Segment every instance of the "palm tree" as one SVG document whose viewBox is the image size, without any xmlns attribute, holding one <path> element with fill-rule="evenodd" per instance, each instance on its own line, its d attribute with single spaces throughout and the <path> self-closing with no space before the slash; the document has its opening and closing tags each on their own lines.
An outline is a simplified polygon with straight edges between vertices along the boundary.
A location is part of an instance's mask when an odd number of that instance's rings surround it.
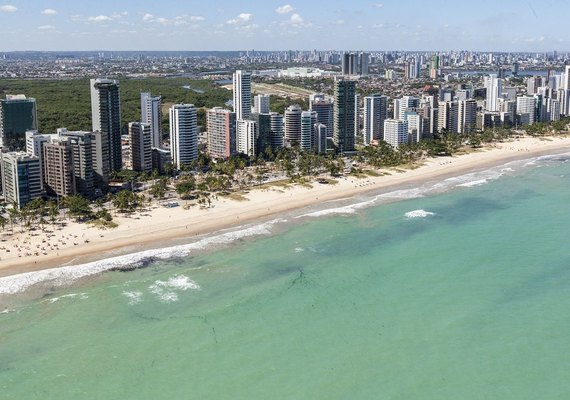
<svg viewBox="0 0 570 400">
<path fill-rule="evenodd" d="M 12 207 L 8 209 L 8 215 L 10 220 L 11 228 L 12 234 L 14 230 L 14 223 L 17 222 L 20 217 L 20 212 L 18 208 L 18 206 L 16 202 L 12 203 Z"/>
<path fill-rule="evenodd" d="M 2 230 L 4 230 L 6 222 L 9 220 L 2 215 L 0 215 L 0 226 Z"/>
</svg>

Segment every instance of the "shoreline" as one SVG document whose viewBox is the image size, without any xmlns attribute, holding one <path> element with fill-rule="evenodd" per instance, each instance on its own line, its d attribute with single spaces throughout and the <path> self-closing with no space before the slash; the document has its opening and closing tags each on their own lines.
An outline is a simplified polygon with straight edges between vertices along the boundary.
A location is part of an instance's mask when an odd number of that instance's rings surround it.
<svg viewBox="0 0 570 400">
<path fill-rule="evenodd" d="M 338 178 L 337 184 L 320 184 L 312 181 L 311 188 L 296 184 L 287 188 L 273 187 L 266 189 L 252 188 L 245 196 L 247 200 L 240 201 L 222 197 L 212 202 L 213 208 L 201 209 L 194 207 L 186 210 L 182 207 L 168 208 L 156 206 L 142 215 L 137 214 L 130 218 L 115 217 L 119 224 L 118 228 L 103 231 L 85 224 L 71 223 L 60 230 L 54 230 L 52 239 L 43 234 L 31 237 L 26 233 L 18 233 L 2 243 L 3 247 L 13 246 L 17 243 L 28 243 L 32 246 L 52 246 L 57 239 L 58 250 L 47 251 L 39 256 L 18 257 L 15 252 L 1 253 L 0 266 L 0 277 L 72 265 L 79 265 L 116 256 L 123 256 L 145 250 L 163 248 L 169 244 L 173 246 L 222 231 L 258 222 L 263 223 L 289 212 L 378 191 L 388 192 L 406 186 L 423 184 L 435 180 L 441 180 L 478 170 L 491 168 L 512 161 L 559 153 L 570 150 L 570 136 L 550 136 L 545 138 L 522 138 L 500 143 L 465 154 L 448 157 L 424 159 L 422 165 L 414 169 L 394 168 L 380 170 L 391 174 L 361 178 L 350 175 Z"/>
</svg>

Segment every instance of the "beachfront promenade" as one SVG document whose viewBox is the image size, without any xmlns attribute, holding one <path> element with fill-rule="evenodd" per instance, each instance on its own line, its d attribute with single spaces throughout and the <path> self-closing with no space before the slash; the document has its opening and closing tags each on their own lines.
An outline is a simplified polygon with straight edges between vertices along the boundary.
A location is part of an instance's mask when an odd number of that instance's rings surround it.
<svg viewBox="0 0 570 400">
<path fill-rule="evenodd" d="M 251 190 L 238 201 L 223 196 L 212 200 L 210 208 L 190 207 L 174 207 L 154 206 L 143 214 L 137 213 L 129 217 L 115 216 L 118 228 L 101 230 L 89 225 L 71 221 L 61 229 L 46 228 L 50 233 L 35 232 L 35 236 L 31 236 L 29 232 L 16 230 L 14 234 L 9 234 L 7 229 L 2 235 L 3 241 L 0 246 L 0 277 L 9 275 L 65 265 L 72 265 L 155 247 L 164 247 L 176 239 L 190 240 L 194 237 L 245 224 L 277 217 L 290 211 L 320 204 L 331 200 L 348 198 L 371 191 L 392 190 L 401 186 L 412 186 L 502 164 L 514 159 L 521 159 L 570 150 L 570 137 L 558 136 L 542 138 L 528 137 L 491 145 L 474 152 L 458 156 L 424 159 L 416 169 L 384 169 L 382 174 L 360 178 L 350 175 L 339 178 L 335 184 L 320 184 L 316 180 L 310 185 L 295 185 L 267 187 Z"/>
</svg>

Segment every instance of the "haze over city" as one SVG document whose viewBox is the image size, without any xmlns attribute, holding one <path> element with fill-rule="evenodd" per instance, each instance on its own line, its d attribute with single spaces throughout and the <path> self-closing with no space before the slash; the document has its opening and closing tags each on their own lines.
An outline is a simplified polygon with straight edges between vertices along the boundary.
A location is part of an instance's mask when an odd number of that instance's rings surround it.
<svg viewBox="0 0 570 400">
<path fill-rule="evenodd" d="M 446 50 L 463 49 L 487 51 L 566 51 L 569 47 L 565 35 L 566 17 L 570 12 L 570 3 L 560 0 L 503 1 L 451 2 L 443 0 L 425 1 L 416 0 L 398 1 L 346 1 L 333 0 L 325 2 L 247 1 L 182 2 L 170 0 L 160 1 L 120 1 L 102 0 L 95 2 L 50 1 L 38 0 L 31 1 L 11 0 L 0 5 L 0 17 L 3 40 L 0 51 L 113 50 L 267 50 L 299 49 L 426 50 Z"/>
</svg>

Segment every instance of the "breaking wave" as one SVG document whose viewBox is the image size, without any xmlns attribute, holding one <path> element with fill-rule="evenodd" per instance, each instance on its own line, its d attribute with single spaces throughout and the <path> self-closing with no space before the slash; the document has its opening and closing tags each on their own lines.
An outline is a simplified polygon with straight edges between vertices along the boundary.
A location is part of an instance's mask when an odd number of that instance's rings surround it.
<svg viewBox="0 0 570 400">
<path fill-rule="evenodd" d="M 0 295 L 19 293 L 34 285 L 48 283 L 52 286 L 63 286 L 81 278 L 92 276 L 108 271 L 119 270 L 130 270 L 141 268 L 154 261 L 163 260 L 186 256 L 193 252 L 205 249 L 210 246 L 229 244 L 243 238 L 270 234 L 273 225 L 284 220 L 277 219 L 268 222 L 203 238 L 203 239 L 193 243 L 158 249 L 147 250 L 131 254 L 118 256 L 83 264 L 55 268 L 9 276 L 0 278 Z"/>
</svg>

